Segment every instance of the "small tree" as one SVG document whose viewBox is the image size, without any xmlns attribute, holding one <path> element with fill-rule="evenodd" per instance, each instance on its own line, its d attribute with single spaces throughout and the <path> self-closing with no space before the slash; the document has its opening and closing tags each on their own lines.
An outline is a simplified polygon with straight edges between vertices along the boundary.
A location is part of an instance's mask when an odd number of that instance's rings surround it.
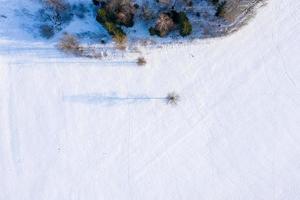
<svg viewBox="0 0 300 200">
<path fill-rule="evenodd" d="M 146 63 L 147 63 L 145 58 L 143 57 L 139 57 L 137 60 L 137 64 L 140 66 L 146 65 Z"/>
<path fill-rule="evenodd" d="M 167 104 L 177 105 L 179 100 L 180 100 L 180 96 L 174 92 L 172 92 L 168 94 L 166 98 Z"/>
<path fill-rule="evenodd" d="M 178 15 L 178 19 L 179 29 L 180 35 L 184 37 L 190 35 L 192 32 L 192 27 L 191 23 L 190 23 L 188 18 L 184 12 L 180 12 Z"/>
<path fill-rule="evenodd" d="M 192 25 L 187 21 L 185 21 L 181 24 L 180 29 L 180 35 L 184 37 L 190 35 L 192 32 Z"/>
</svg>

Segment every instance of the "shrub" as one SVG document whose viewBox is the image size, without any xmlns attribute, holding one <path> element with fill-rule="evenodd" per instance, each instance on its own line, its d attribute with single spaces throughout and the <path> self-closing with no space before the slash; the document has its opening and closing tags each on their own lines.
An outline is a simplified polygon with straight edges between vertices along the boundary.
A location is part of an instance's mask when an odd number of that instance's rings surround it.
<svg viewBox="0 0 300 200">
<path fill-rule="evenodd" d="M 80 54 L 81 56 L 83 52 L 83 48 L 80 45 L 78 40 L 74 35 L 66 34 L 61 38 L 61 39 L 58 44 L 58 49 L 66 53 L 68 53 L 79 56 Z"/>
<path fill-rule="evenodd" d="M 146 64 L 147 63 L 145 58 L 143 57 L 139 57 L 137 60 L 137 64 L 140 66 L 142 66 Z"/>
<path fill-rule="evenodd" d="M 185 21 L 181 24 L 180 29 L 180 35 L 184 37 L 190 35 L 192 31 L 192 26 L 188 21 Z"/>
<path fill-rule="evenodd" d="M 192 26 L 191 23 L 190 23 L 188 18 L 184 12 L 180 12 L 178 15 L 178 19 L 180 35 L 184 37 L 191 34 L 192 30 Z"/>
</svg>

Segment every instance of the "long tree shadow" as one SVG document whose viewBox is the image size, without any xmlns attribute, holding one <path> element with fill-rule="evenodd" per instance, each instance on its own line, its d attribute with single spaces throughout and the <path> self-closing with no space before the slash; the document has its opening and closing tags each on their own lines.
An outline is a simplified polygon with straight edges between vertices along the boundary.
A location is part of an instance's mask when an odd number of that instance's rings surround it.
<svg viewBox="0 0 300 200">
<path fill-rule="evenodd" d="M 109 95 L 101 94 L 88 94 L 76 95 L 64 96 L 62 101 L 74 103 L 89 104 L 99 104 L 107 106 L 110 106 L 118 104 L 126 104 L 143 103 L 153 101 L 167 102 L 167 98 L 166 96 L 162 97 L 143 95 L 134 95 L 122 96 L 115 94 L 117 93 L 113 93 Z"/>
<path fill-rule="evenodd" d="M 87 94 L 77 95 L 63 96 L 63 100 L 69 102 L 77 103 L 90 104 L 97 104 L 112 105 L 126 103 L 126 104 L 139 103 L 147 102 L 152 101 L 158 101 L 163 102 L 167 104 L 173 105 L 177 105 L 180 100 L 180 95 L 175 92 L 171 92 L 164 96 L 159 96 L 137 95 L 133 95 L 121 96 L 116 94 L 118 93 L 113 93 L 109 95 L 101 94 Z"/>
</svg>

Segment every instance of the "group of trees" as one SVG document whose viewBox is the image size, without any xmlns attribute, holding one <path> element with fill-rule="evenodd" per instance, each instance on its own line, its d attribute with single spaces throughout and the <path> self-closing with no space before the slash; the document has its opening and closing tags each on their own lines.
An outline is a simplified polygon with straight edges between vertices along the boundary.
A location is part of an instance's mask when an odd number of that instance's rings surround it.
<svg viewBox="0 0 300 200">
<path fill-rule="evenodd" d="M 127 0 L 92 0 L 97 10 L 97 21 L 103 25 L 103 26 L 118 44 L 126 41 L 126 34 L 123 27 L 132 27 L 137 20 L 141 20 L 145 21 L 149 28 L 149 34 L 164 37 L 173 31 L 178 31 L 180 35 L 184 37 L 190 35 L 193 30 L 189 17 L 193 15 L 193 10 L 195 10 L 196 0 L 147 0 L 143 1 Z M 41 35 L 47 38 L 51 38 L 54 34 L 62 29 L 64 24 L 66 24 L 71 20 L 73 16 L 84 17 L 84 12 L 85 8 L 82 4 L 78 9 L 75 5 L 68 4 L 68 0 L 40 0 L 46 7 L 40 11 L 41 18 L 44 23 L 40 26 Z M 259 0 L 206 0 L 215 6 L 215 16 L 220 17 L 228 21 L 233 21 L 253 2 L 261 1 Z M 202 13 L 197 12 L 198 18 Z M 139 2 L 139 6 L 136 2 Z"/>
<path fill-rule="evenodd" d="M 134 23 L 135 16 L 138 10 L 143 13 L 143 19 L 151 19 L 156 18 L 154 27 L 149 28 L 150 35 L 157 35 L 161 37 L 165 36 L 170 32 L 174 30 L 179 30 L 180 35 L 184 37 L 191 34 L 192 30 L 192 26 L 185 12 L 177 12 L 174 8 L 169 10 L 164 11 L 158 14 L 156 17 L 152 15 L 151 11 L 144 5 L 140 6 L 141 5 L 136 4 L 131 0 L 93 0 L 93 3 L 98 7 L 97 14 L 97 21 L 103 25 L 103 26 L 113 38 L 115 40 L 119 43 L 123 43 L 126 39 L 126 35 L 122 28 L 123 27 L 132 27 Z M 157 0 L 157 4 L 166 4 L 170 3 L 170 0 Z M 191 0 L 185 0 L 187 4 L 191 5 Z"/>
<path fill-rule="evenodd" d="M 117 43 L 124 43 L 127 38 L 123 27 L 132 27 L 137 19 L 146 21 L 149 26 L 149 35 L 156 35 L 160 37 L 165 37 L 171 32 L 177 30 L 181 36 L 185 37 L 192 33 L 193 28 L 185 9 L 193 8 L 193 0 L 152 0 L 144 1 L 139 5 L 133 0 L 92 0 L 97 9 L 97 15 L 96 20 L 104 27 Z M 41 14 L 47 17 L 54 22 L 47 24 L 41 26 L 41 30 L 46 37 L 51 37 L 54 33 L 54 27 L 60 27 L 63 22 L 68 21 L 72 16 L 70 5 L 66 0 L 41 0 L 44 2 L 48 9 Z M 216 16 L 220 17 L 224 17 L 225 13 L 225 9 L 228 1 L 239 1 L 237 0 L 209 0 L 216 8 Z"/>
</svg>

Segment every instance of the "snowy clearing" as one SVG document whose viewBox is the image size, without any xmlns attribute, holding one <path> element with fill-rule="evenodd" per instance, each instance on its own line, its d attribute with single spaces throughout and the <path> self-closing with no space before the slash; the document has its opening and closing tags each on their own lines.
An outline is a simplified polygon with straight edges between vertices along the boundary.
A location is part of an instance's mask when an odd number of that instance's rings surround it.
<svg viewBox="0 0 300 200">
<path fill-rule="evenodd" d="M 122 199 L 169 200 L 182 199 L 195 200 L 259 200 L 295 200 L 300 199 L 300 53 L 300 2 L 289 0 L 270 0 L 267 6 L 261 8 L 254 19 L 239 31 L 227 37 L 195 41 L 191 44 L 176 44 L 158 48 L 139 47 L 147 62 L 146 66 L 138 67 L 134 61 L 140 53 L 129 53 L 99 61 L 64 56 L 53 47 L 42 42 L 24 42 L 32 36 L 19 35 L 15 29 L 2 29 L 2 20 L 13 20 L 10 16 L 13 11 L 5 8 L 5 4 L 20 3 L 24 1 L 2 1 L 0 14 L 8 17 L 0 17 L 0 133 L 0 199 L 7 200 L 118 200 Z M 166 104 L 165 99 L 167 94 L 174 91 L 181 96 L 177 106 Z M 14 40 L 7 39 L 6 34 L 15 35 Z"/>
</svg>

